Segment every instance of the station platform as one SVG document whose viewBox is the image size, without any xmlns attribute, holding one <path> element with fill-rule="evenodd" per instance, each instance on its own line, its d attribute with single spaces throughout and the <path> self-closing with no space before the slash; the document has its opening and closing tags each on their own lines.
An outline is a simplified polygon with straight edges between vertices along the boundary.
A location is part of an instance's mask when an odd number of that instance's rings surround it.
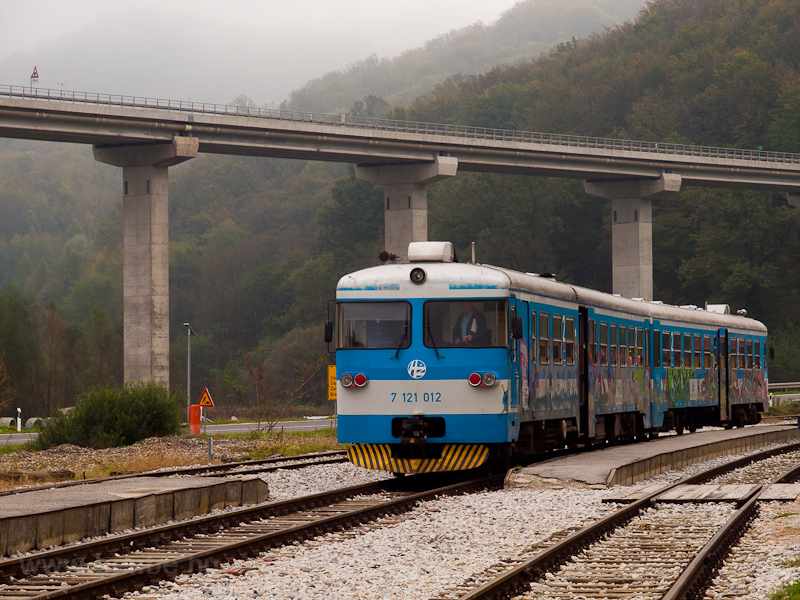
<svg viewBox="0 0 800 600">
<path fill-rule="evenodd" d="M 666 471 L 683 468 L 689 465 L 721 456 L 739 453 L 767 446 L 774 443 L 785 443 L 800 439 L 800 429 L 794 425 L 754 425 L 730 430 L 720 429 L 681 435 L 669 435 L 645 442 L 615 446 L 556 458 L 523 468 L 519 473 L 546 478 L 576 481 L 592 485 L 629 485 Z"/>
<path fill-rule="evenodd" d="M 242 506 L 266 501 L 269 495 L 266 482 L 254 476 L 224 477 L 145 477 L 106 480 L 63 487 L 22 491 L 0 497 L 0 557 L 72 542 L 86 538 L 115 533 L 139 527 L 150 527 L 176 520 L 184 520 L 219 509 Z"/>
</svg>

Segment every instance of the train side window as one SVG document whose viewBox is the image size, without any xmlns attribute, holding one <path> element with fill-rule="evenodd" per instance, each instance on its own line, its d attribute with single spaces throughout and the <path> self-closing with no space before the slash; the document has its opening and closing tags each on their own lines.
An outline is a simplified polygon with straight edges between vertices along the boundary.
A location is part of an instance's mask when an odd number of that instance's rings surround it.
<svg viewBox="0 0 800 600">
<path fill-rule="evenodd" d="M 612 323 L 609 327 L 610 338 L 609 345 L 609 364 L 614 367 L 618 365 L 618 342 L 617 325 Z"/>
<path fill-rule="evenodd" d="M 537 345 L 536 340 L 537 340 L 536 331 L 537 323 L 536 316 L 536 312 L 532 311 L 531 315 L 530 348 L 530 359 L 531 363 L 536 363 L 536 349 Z"/>
<path fill-rule="evenodd" d="M 589 364 L 593 366 L 597 364 L 597 322 L 594 320 L 589 320 L 588 343 L 588 356 Z"/>
<path fill-rule="evenodd" d="M 549 352 L 550 330 L 550 319 L 548 313 L 539 313 L 539 360 L 540 364 L 549 364 Z"/>
<path fill-rule="evenodd" d="M 627 329 L 625 325 L 620 325 L 619 330 L 619 362 L 620 366 L 624 367 L 628 365 L 627 356 Z"/>
<path fill-rule="evenodd" d="M 698 369 L 703 367 L 702 360 L 701 337 L 698 333 L 694 335 L 693 353 L 694 363 L 694 367 Z"/>
<path fill-rule="evenodd" d="M 738 368 L 738 344 L 736 338 L 730 338 L 729 362 L 730 368 L 734 369 Z"/>
<path fill-rule="evenodd" d="M 573 365 L 575 362 L 574 350 L 575 340 L 575 328 L 574 319 L 571 317 L 565 317 L 565 345 L 566 365 Z"/>
<path fill-rule="evenodd" d="M 563 360 L 562 347 L 563 349 L 563 343 L 562 315 L 553 315 L 553 364 L 561 364 Z"/>
<path fill-rule="evenodd" d="M 663 368 L 670 368 L 671 364 L 671 332 L 663 332 L 662 341 L 663 347 L 662 345 Z"/>
<path fill-rule="evenodd" d="M 704 366 L 706 369 L 710 369 L 712 367 L 711 356 L 711 339 L 709 335 L 705 335 L 703 338 L 703 344 Z"/>
<path fill-rule="evenodd" d="M 746 343 L 747 345 L 746 358 L 747 356 L 747 369 L 754 369 L 753 348 L 753 341 L 749 338 Z"/>
<path fill-rule="evenodd" d="M 745 341 L 742 337 L 738 341 L 739 366 L 740 369 L 744 369 L 746 366 L 745 342 Z"/>
<path fill-rule="evenodd" d="M 601 366 L 608 366 L 608 324 L 604 322 L 600 322 L 600 362 Z"/>
<path fill-rule="evenodd" d="M 654 368 L 661 368 L 662 364 L 661 343 L 661 332 L 655 329 L 653 337 L 653 346 Z"/>
<path fill-rule="evenodd" d="M 755 343 L 755 368 L 760 369 L 762 365 L 761 356 L 761 343 L 757 340 Z"/>
<path fill-rule="evenodd" d="M 692 338 L 691 334 L 684 334 L 684 345 L 683 350 L 684 356 L 683 365 L 687 367 L 691 367 L 693 365 L 691 353 L 692 351 Z"/>
<path fill-rule="evenodd" d="M 636 347 L 635 328 L 631 326 L 628 329 L 628 355 L 627 360 L 629 365 L 633 366 L 637 364 L 636 357 Z"/>
<path fill-rule="evenodd" d="M 681 366 L 681 337 L 680 333 L 674 332 L 671 335 L 671 346 L 672 359 L 671 364 L 673 368 L 677 368 Z"/>
<path fill-rule="evenodd" d="M 639 366 L 643 366 L 645 362 L 645 340 L 642 328 L 636 328 L 636 354 L 635 358 L 634 365 Z"/>
</svg>

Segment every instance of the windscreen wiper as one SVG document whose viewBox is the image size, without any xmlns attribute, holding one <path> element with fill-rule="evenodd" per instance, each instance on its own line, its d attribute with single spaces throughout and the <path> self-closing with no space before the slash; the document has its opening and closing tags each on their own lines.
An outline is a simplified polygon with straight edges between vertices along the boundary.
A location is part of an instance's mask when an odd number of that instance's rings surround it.
<svg viewBox="0 0 800 600">
<path fill-rule="evenodd" d="M 402 348 L 403 344 L 405 341 L 407 336 L 409 325 L 408 321 L 406 321 L 406 322 L 403 329 L 403 334 L 397 348 L 395 356 L 391 358 L 393 359 L 397 359 L 399 354 L 400 349 Z"/>
<path fill-rule="evenodd" d="M 444 355 L 440 355 L 438 352 L 437 346 L 436 346 L 434 337 L 431 330 L 430 322 L 428 322 L 427 327 L 427 331 L 429 335 L 432 344 L 438 360 L 439 359 L 444 358 Z"/>
</svg>

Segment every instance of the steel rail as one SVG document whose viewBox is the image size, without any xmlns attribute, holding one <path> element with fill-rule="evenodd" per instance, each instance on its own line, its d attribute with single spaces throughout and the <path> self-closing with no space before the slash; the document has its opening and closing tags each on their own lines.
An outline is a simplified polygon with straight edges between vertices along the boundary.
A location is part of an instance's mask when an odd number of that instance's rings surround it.
<svg viewBox="0 0 800 600">
<path fill-rule="evenodd" d="M 148 471 L 132 473 L 117 473 L 110 476 L 91 479 L 73 480 L 52 483 L 0 491 L 0 496 L 19 494 L 31 491 L 75 486 L 87 484 L 102 483 L 110 481 L 146 477 L 166 477 L 176 475 L 193 475 L 205 473 L 209 474 L 230 472 L 242 467 L 273 464 L 282 462 L 299 464 L 282 466 L 276 468 L 289 470 L 302 468 L 318 464 L 326 464 L 338 462 L 346 462 L 346 451 L 328 451 L 287 457 L 273 457 L 262 459 L 225 463 L 221 465 L 209 465 L 194 467 L 180 467 L 155 471 Z M 233 474 L 249 474 L 263 471 L 254 469 L 249 471 L 237 472 Z M 313 460 L 319 457 L 323 460 Z"/>
<path fill-rule="evenodd" d="M 420 501 L 442 495 L 463 493 L 503 485 L 503 475 L 462 482 L 418 491 L 413 489 L 433 480 L 428 477 L 415 477 L 351 487 L 326 494 L 321 494 L 260 507 L 251 511 L 234 511 L 220 517 L 224 522 L 211 518 L 201 519 L 206 523 L 195 526 L 189 523 L 116 537 L 114 548 L 98 548 L 95 543 L 82 545 L 79 558 L 73 558 L 76 550 L 70 547 L 28 557 L 5 561 L 0 566 L 10 583 L 0 587 L 0 597 L 4 597 L 7 590 L 11 596 L 44 599 L 68 597 L 72 599 L 93 598 L 107 594 L 116 596 L 159 580 L 171 579 L 181 573 L 196 572 L 242 556 L 251 556 L 268 548 L 358 524 L 389 513 L 393 514 L 410 509 Z M 124 550 L 124 561 L 140 565 L 90 580 L 95 574 L 81 573 L 71 578 L 71 573 L 57 573 L 47 580 L 47 573 L 76 565 L 83 566 L 97 558 L 97 551 L 104 555 Z M 188 535 L 185 526 L 192 526 L 194 534 L 211 531 L 225 538 L 227 526 L 232 523 L 237 524 L 232 533 L 232 541 L 215 541 L 211 535 L 198 539 L 196 545 L 203 548 L 198 551 L 186 551 L 170 546 L 193 546 L 193 540 L 175 543 L 170 540 Z M 353 510 L 343 510 L 341 502 L 350 498 L 379 492 L 403 493 L 401 497 L 379 502 L 360 501 Z M 293 526 L 271 527 L 269 520 L 263 524 L 242 525 L 242 520 L 264 519 L 257 513 L 271 510 Z M 159 543 L 164 548 L 150 551 L 148 555 L 138 560 L 135 550 Z M 18 569 L 29 569 L 22 574 L 33 576 L 21 581 L 7 567 L 11 562 Z M 151 556 L 159 551 L 168 558 L 154 561 Z M 314 510 L 314 506 L 323 517 L 312 519 Z M 38 591 L 44 593 L 28 594 L 21 590 Z M 76 585 L 62 585 L 67 582 L 76 582 Z"/>
<path fill-rule="evenodd" d="M 710 584 L 714 576 L 732 547 L 742 536 L 751 522 L 758 514 L 758 499 L 761 494 L 769 485 L 781 483 L 790 483 L 800 479 L 800 465 L 784 473 L 767 484 L 759 486 L 749 496 L 744 503 L 717 534 L 707 543 L 663 597 L 662 600 L 682 600 L 692 597 L 700 597 L 702 593 Z"/>
<path fill-rule="evenodd" d="M 680 485 L 701 483 L 727 471 L 731 471 L 756 461 L 800 449 L 800 442 L 754 454 L 711 468 L 658 489 L 643 498 L 623 507 L 575 532 L 501 574 L 496 578 L 459 597 L 459 600 L 484 600 L 505 598 L 524 593 L 528 588 L 528 582 L 556 568 L 566 560 L 599 539 L 610 531 L 626 524 L 640 512 L 655 503 L 658 497 Z M 731 526 L 734 532 L 742 532 L 753 515 L 746 513 L 742 516 L 736 517 L 741 511 L 737 511 L 736 515 L 730 519 L 726 527 Z M 715 535 L 714 539 L 721 538 L 720 544 L 736 539 L 729 536 Z M 714 555 L 714 561 L 721 550 L 715 549 L 704 552 L 704 556 Z M 762 485 L 751 499 L 754 507 Z M 691 583 L 702 577 L 701 572 Z M 796 477 L 800 477 L 800 467 L 798 467 Z"/>
<path fill-rule="evenodd" d="M 665 154 L 681 156 L 780 163 L 800 164 L 800 154 L 632 140 L 585 136 L 567 135 L 447 124 L 371 118 L 285 110 L 172 100 L 120 95 L 59 90 L 32 87 L 0 85 L 0 97 L 147 110 L 165 111 L 199 115 L 239 117 L 313 123 L 332 126 L 472 139 L 539 144 L 560 147 L 583 148 Z"/>
<path fill-rule="evenodd" d="M 366 495 L 396 490 L 398 480 L 388 480 L 381 482 L 375 482 L 268 504 L 262 504 L 233 510 L 218 514 L 199 517 L 177 523 L 168 524 L 133 532 L 114 535 L 88 542 L 61 547 L 51 550 L 10 558 L 0 559 L 0 580 L 55 570 L 71 565 L 91 561 L 108 554 L 138 548 L 172 539 L 213 531 L 239 523 L 283 515 L 342 500 L 357 495 Z"/>
</svg>

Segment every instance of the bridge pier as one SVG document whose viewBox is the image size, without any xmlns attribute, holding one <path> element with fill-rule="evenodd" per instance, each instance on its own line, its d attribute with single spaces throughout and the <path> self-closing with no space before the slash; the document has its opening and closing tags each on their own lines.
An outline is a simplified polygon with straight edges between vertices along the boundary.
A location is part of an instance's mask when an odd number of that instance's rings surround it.
<svg viewBox="0 0 800 600">
<path fill-rule="evenodd" d="M 169 385 L 169 262 L 168 231 L 168 167 L 196 157 L 199 144 L 196 138 L 175 137 L 172 143 L 135 146 L 93 146 L 94 157 L 98 161 L 123 168 L 123 306 L 124 328 L 124 380 L 133 382 L 152 381 Z"/>
<path fill-rule="evenodd" d="M 681 179 L 679 175 L 664 173 L 660 179 L 637 180 L 585 181 L 584 186 L 586 193 L 612 200 L 612 281 L 613 293 L 629 298 L 641 298 L 653 301 L 652 207 L 652 199 L 666 198 L 680 192 Z"/>
<path fill-rule="evenodd" d="M 458 164 L 457 159 L 452 157 L 436 156 L 434 163 L 369 166 L 355 166 L 355 174 L 360 179 L 384 186 L 385 236 L 385 248 L 388 252 L 405 257 L 408 250 L 408 243 L 415 241 L 428 241 L 427 206 L 427 185 L 445 178 L 455 176 Z"/>
</svg>

